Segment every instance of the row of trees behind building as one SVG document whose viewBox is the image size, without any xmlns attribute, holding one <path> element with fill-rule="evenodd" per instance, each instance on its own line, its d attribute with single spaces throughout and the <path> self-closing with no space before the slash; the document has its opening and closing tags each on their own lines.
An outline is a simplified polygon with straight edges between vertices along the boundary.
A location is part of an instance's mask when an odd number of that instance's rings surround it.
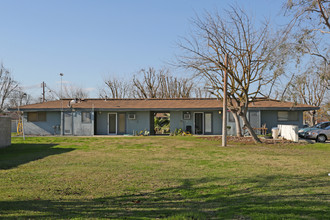
<svg viewBox="0 0 330 220">
<path fill-rule="evenodd" d="M 191 72 L 190 78 L 181 77 L 171 74 L 167 68 L 157 70 L 151 67 L 144 69 L 132 75 L 129 80 L 110 78 L 104 80 L 104 84 L 99 91 L 99 97 L 104 98 L 174 98 L 207 97 L 214 96 L 223 99 L 224 81 L 224 73 L 228 72 L 228 97 L 230 98 L 229 107 L 238 124 L 238 118 L 242 119 L 244 124 L 258 142 L 258 137 L 254 133 L 247 119 L 248 103 L 258 97 L 272 98 L 319 106 L 325 103 L 329 104 L 330 73 L 329 66 L 329 47 L 330 25 L 329 21 L 330 7 L 330 2 L 326 0 L 288 0 L 283 7 L 284 14 L 293 18 L 285 28 L 273 33 L 270 23 L 266 21 L 257 22 L 237 5 L 221 12 L 211 13 L 207 12 L 192 20 L 193 31 L 187 37 L 179 39 L 178 46 L 182 52 L 173 63 L 174 67 L 182 68 Z M 8 70 L 1 66 L 0 86 L 0 109 L 4 108 L 6 103 L 10 105 L 22 104 L 18 83 L 12 79 Z M 62 97 L 79 98 L 85 98 L 89 95 L 80 88 L 66 86 Z M 59 98 L 58 92 L 54 91 L 49 99 Z M 314 123 L 314 112 L 310 112 L 311 123 Z M 236 131 L 240 134 L 240 129 Z"/>
</svg>

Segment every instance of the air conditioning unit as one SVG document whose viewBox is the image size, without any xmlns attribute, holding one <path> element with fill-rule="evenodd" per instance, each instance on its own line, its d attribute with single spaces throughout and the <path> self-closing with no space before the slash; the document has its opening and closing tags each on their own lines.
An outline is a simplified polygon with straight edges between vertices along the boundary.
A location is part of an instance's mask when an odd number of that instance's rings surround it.
<svg viewBox="0 0 330 220">
<path fill-rule="evenodd" d="M 128 119 L 131 120 L 135 120 L 136 118 L 136 114 L 132 113 L 128 114 Z"/>
<path fill-rule="evenodd" d="M 191 115 L 190 112 L 184 112 L 183 119 L 186 120 L 190 120 L 191 119 Z"/>
</svg>

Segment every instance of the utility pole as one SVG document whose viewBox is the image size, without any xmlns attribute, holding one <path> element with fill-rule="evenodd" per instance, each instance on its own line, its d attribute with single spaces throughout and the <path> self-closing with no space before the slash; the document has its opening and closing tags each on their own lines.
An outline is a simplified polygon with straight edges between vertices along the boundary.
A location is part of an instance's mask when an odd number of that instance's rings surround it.
<svg viewBox="0 0 330 220">
<path fill-rule="evenodd" d="M 60 93 L 61 109 L 61 135 L 64 135 L 64 116 L 63 107 L 62 92 L 62 78 L 64 74 L 62 73 L 59 74 L 61 78 L 61 89 Z"/>
<path fill-rule="evenodd" d="M 224 91 L 223 100 L 223 115 L 222 132 L 222 147 L 227 146 L 227 80 L 228 76 L 227 76 L 228 58 L 228 54 L 225 54 L 225 59 L 224 80 L 224 84 L 223 93 Z"/>
<path fill-rule="evenodd" d="M 45 102 L 45 87 L 46 85 L 44 81 L 42 83 L 43 92 L 42 93 L 42 102 Z"/>
<path fill-rule="evenodd" d="M 61 79 L 61 85 L 60 96 L 61 101 L 62 99 L 62 78 L 64 74 L 62 73 L 60 73 Z"/>
</svg>

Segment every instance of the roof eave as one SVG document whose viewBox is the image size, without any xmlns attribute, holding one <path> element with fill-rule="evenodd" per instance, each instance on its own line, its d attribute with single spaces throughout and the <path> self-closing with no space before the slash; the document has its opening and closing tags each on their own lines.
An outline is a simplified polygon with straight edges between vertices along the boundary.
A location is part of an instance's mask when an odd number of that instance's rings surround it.
<svg viewBox="0 0 330 220">
<path fill-rule="evenodd" d="M 94 111 L 203 111 L 218 111 L 224 109 L 221 107 L 214 107 L 210 108 L 206 107 L 192 108 L 81 108 L 78 107 L 74 108 L 24 108 L 19 110 L 22 111 L 26 112 L 39 111 L 56 111 L 85 110 L 89 110 L 94 109 Z M 249 107 L 249 109 L 254 110 L 274 110 L 293 111 L 306 111 L 317 110 L 321 108 L 319 107 Z M 9 108 L 8 111 L 18 111 L 18 109 L 16 108 Z"/>
<path fill-rule="evenodd" d="M 258 110 L 276 110 L 293 111 L 306 111 L 317 110 L 321 108 L 319 107 L 249 107 L 249 109 Z"/>
</svg>

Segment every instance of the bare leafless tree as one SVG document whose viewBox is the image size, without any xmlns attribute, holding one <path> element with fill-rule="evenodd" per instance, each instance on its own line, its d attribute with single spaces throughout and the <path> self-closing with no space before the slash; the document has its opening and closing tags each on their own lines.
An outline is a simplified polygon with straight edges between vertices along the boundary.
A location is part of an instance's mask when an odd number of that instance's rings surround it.
<svg viewBox="0 0 330 220">
<path fill-rule="evenodd" d="M 62 96 L 64 98 L 81 99 L 88 98 L 89 94 L 84 88 L 69 84 L 65 84 L 63 87 Z"/>
<path fill-rule="evenodd" d="M 192 96 L 192 88 L 194 87 L 194 83 L 190 80 L 186 78 L 182 78 L 174 77 L 168 74 L 163 74 L 159 76 L 159 78 L 160 90 L 158 94 L 159 99 L 160 98 L 188 98 Z"/>
<path fill-rule="evenodd" d="M 3 111 L 7 100 L 8 100 L 11 94 L 19 87 L 19 83 L 12 78 L 10 71 L 3 66 L 3 64 L 1 64 L 0 71 L 0 111 Z"/>
<path fill-rule="evenodd" d="M 321 106 L 327 94 L 329 94 L 326 85 L 327 82 L 322 78 L 318 75 L 324 75 L 323 71 L 326 70 L 323 68 L 317 68 L 317 66 L 311 63 L 306 70 L 306 71 L 292 78 L 289 83 L 285 94 L 284 99 L 300 103 L 316 106 Z M 307 113 L 310 118 L 310 124 L 313 125 L 315 124 L 315 111 L 311 111 Z M 318 74 L 314 72 L 320 72 Z"/>
<path fill-rule="evenodd" d="M 305 55 L 309 55 L 320 60 L 317 64 L 323 67 L 328 70 L 322 73 L 325 75 L 318 75 L 328 83 L 326 84 L 328 91 L 330 87 L 330 76 L 329 72 L 330 58 L 330 46 L 329 42 L 330 32 L 330 23 L 329 19 L 330 11 L 330 0 L 288 0 L 284 7 L 285 11 L 285 15 L 293 16 L 285 31 L 291 33 L 290 40 L 291 49 L 294 53 L 294 56 L 299 64 Z M 309 61 L 312 58 L 308 57 Z"/>
<path fill-rule="evenodd" d="M 64 84 L 62 88 L 62 98 L 61 95 L 61 89 L 53 89 L 46 85 L 47 92 L 46 93 L 46 101 L 55 100 L 63 98 L 76 99 L 84 99 L 89 97 L 89 92 L 85 89 L 81 87 L 73 85 L 74 84 Z"/>
<path fill-rule="evenodd" d="M 330 121 L 330 97 L 328 96 L 324 101 L 324 105 L 323 103 L 320 107 L 320 110 L 318 110 L 316 118 L 319 121 Z"/>
<path fill-rule="evenodd" d="M 61 98 L 61 92 L 59 88 L 59 90 L 55 89 L 54 89 L 50 87 L 46 84 L 45 83 L 46 91 L 45 97 L 46 101 L 52 101 L 57 100 Z M 41 102 L 42 101 L 42 97 L 37 98 L 39 99 L 38 102 Z"/>
<path fill-rule="evenodd" d="M 231 7 L 230 10 L 220 13 L 207 13 L 203 18 L 197 17 L 193 22 L 195 31 L 188 37 L 179 42 L 179 46 L 185 54 L 179 57 L 179 65 L 196 71 L 196 73 L 206 78 L 214 93 L 218 98 L 223 98 L 223 85 L 224 71 L 228 71 L 228 87 L 229 107 L 234 116 L 239 115 L 249 132 L 256 142 L 260 142 L 249 122 L 247 118 L 248 104 L 260 94 L 263 87 L 277 78 L 281 74 L 274 70 L 269 71 L 265 68 L 272 66 L 273 53 L 278 46 L 278 42 L 270 41 L 268 24 L 265 22 L 256 29 L 255 24 L 243 10 L 237 7 Z M 225 57 L 228 53 L 229 61 L 227 65 L 225 63 Z M 236 116 L 236 124 L 239 128 L 239 123 Z"/>
<path fill-rule="evenodd" d="M 135 89 L 134 94 L 134 98 L 158 98 L 157 94 L 160 87 L 160 76 L 163 75 L 165 70 L 159 70 L 158 74 L 155 69 L 151 67 L 149 68 L 140 70 L 138 74 L 133 76 L 133 85 Z M 142 78 L 140 77 L 142 74 Z"/>
<path fill-rule="evenodd" d="M 104 80 L 106 87 L 104 88 L 99 89 L 99 97 L 102 98 L 113 98 L 118 99 L 127 98 L 131 98 L 132 96 L 132 84 L 123 79 L 111 78 Z"/>
<path fill-rule="evenodd" d="M 330 47 L 329 43 L 330 31 L 329 15 L 330 11 L 330 0 L 287 0 L 285 6 L 284 4 L 285 15 L 292 16 L 292 20 L 288 25 L 284 32 L 288 34 L 288 39 L 285 44 L 291 52 L 291 59 L 288 59 L 287 62 L 295 63 L 296 69 L 291 76 L 289 81 L 282 92 L 282 99 L 317 106 L 322 105 L 324 99 L 329 92 L 330 86 L 330 71 L 329 67 L 330 61 Z M 315 124 L 315 110 L 307 113 L 310 119 L 310 124 Z"/>
<path fill-rule="evenodd" d="M 163 68 L 157 71 L 154 67 L 150 67 L 146 69 L 141 69 L 140 71 L 133 75 L 132 81 L 121 79 L 111 78 L 104 81 L 105 87 L 99 89 L 99 96 L 102 98 L 139 98 L 143 99 L 156 98 L 189 98 L 193 96 L 193 89 L 196 88 L 194 81 L 191 79 L 180 77 L 173 76 L 167 68 Z"/>
<path fill-rule="evenodd" d="M 31 95 L 29 95 L 25 92 L 23 90 L 21 87 L 18 87 L 17 89 L 12 92 L 9 98 L 8 105 L 8 107 L 12 107 L 17 108 L 18 106 L 27 105 L 33 103 L 34 101 Z"/>
<path fill-rule="evenodd" d="M 287 1 L 284 7 L 286 14 L 292 14 L 294 15 L 293 19 L 290 23 L 289 28 L 291 28 L 296 25 L 297 25 L 307 30 L 307 29 L 313 32 L 319 32 L 323 34 L 330 34 L 330 23 L 329 19 L 330 9 L 330 0 L 287 0 Z"/>
<path fill-rule="evenodd" d="M 138 74 L 134 75 L 133 81 L 134 91 L 134 95 L 133 93 L 134 98 L 188 98 L 192 96 L 192 92 L 194 87 L 194 82 L 190 79 L 186 78 L 182 78 L 176 77 L 171 75 L 168 69 L 160 69 L 158 71 L 151 67 L 147 69 L 142 69 Z"/>
<path fill-rule="evenodd" d="M 199 98 L 211 98 L 212 92 L 210 91 L 209 90 L 207 86 L 207 85 L 203 86 L 199 86 L 195 87 L 193 91 L 194 95 L 194 97 Z"/>
</svg>

